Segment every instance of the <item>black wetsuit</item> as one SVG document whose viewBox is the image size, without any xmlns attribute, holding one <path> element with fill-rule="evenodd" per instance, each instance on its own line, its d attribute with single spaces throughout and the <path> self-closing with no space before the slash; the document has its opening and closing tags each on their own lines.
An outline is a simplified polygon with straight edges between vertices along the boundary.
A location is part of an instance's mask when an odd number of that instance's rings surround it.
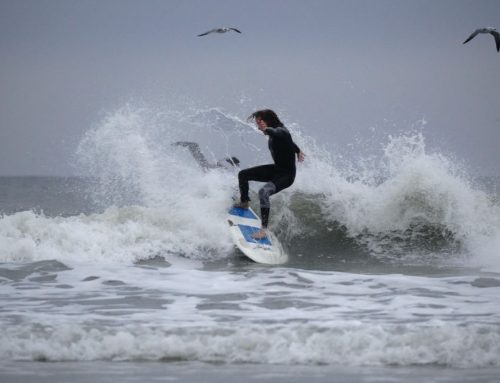
<svg viewBox="0 0 500 383">
<path fill-rule="evenodd" d="M 246 169 L 239 172 L 239 185 L 242 202 L 250 201 L 249 194 L 249 181 L 267 182 L 259 191 L 262 222 L 263 227 L 267 227 L 270 208 L 270 204 L 269 197 L 292 185 L 295 179 L 296 172 L 295 159 L 296 154 L 300 153 L 300 149 L 294 142 L 288 130 L 284 127 L 277 127 L 273 128 L 267 128 L 265 132 L 269 137 L 269 148 L 275 164 L 272 164 L 259 166 Z"/>
</svg>

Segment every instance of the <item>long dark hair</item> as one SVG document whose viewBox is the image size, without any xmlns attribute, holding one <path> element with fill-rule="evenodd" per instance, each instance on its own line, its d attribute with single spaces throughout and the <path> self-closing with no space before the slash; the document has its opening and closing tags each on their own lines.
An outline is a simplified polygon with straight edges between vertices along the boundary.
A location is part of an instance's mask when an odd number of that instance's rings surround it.
<svg viewBox="0 0 500 383">
<path fill-rule="evenodd" d="M 276 113 L 272 110 L 268 109 L 262 109 L 264 110 L 259 110 L 253 113 L 248 117 L 248 121 L 253 121 L 257 119 L 261 119 L 265 122 L 268 127 L 283 127 L 284 125 L 280 120 Z"/>
</svg>

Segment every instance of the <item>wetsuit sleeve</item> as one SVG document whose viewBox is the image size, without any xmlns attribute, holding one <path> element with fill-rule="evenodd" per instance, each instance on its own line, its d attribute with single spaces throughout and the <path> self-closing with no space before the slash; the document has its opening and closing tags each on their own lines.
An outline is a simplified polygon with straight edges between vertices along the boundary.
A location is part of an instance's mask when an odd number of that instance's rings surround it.
<svg viewBox="0 0 500 383">
<path fill-rule="evenodd" d="M 282 127 L 278 127 L 276 128 L 269 128 L 265 130 L 265 134 L 266 134 L 272 137 L 284 137 L 287 135 L 291 137 L 290 133 L 289 132 L 286 128 Z M 300 153 L 301 151 L 299 147 L 298 147 L 292 139 L 292 146 L 295 153 Z"/>
</svg>

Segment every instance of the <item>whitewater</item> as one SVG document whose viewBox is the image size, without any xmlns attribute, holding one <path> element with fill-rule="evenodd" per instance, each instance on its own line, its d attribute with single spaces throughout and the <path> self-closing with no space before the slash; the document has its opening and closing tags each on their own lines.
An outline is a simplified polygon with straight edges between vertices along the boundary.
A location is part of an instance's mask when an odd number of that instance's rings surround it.
<svg viewBox="0 0 500 383">
<path fill-rule="evenodd" d="M 64 381 L 83 381 L 89 362 L 96 382 L 131 371 L 149 380 L 167 375 L 192 381 L 225 380 L 237 372 L 243 381 L 259 378 L 289 381 L 318 380 L 370 381 L 396 376 L 406 380 L 438 377 L 443 381 L 494 381 L 500 372 L 500 202 L 497 179 L 478 180 L 458 159 L 427 147 L 423 128 L 383 138 L 376 157 L 349 158 L 318 142 L 297 124 L 287 124 L 295 140 L 307 156 L 292 187 L 272 197 L 270 228 L 278 235 L 291 259 L 286 265 L 277 267 L 254 264 L 233 247 L 224 216 L 237 193 L 237 168 L 203 170 L 184 147 L 172 145 L 177 141 L 196 141 L 209 162 L 237 155 L 243 167 L 271 162 L 265 138 L 242 118 L 216 108 L 167 109 L 127 104 L 108 113 L 85 133 L 75 151 L 74 166 L 79 177 L 0 177 L 0 377 L 40 382 L 36 371 L 44 370 L 42 381 L 54 381 L 55 370 Z M 257 183 L 251 185 L 252 206 L 258 211 Z M 65 376 L 68 366 L 76 373 Z"/>
</svg>

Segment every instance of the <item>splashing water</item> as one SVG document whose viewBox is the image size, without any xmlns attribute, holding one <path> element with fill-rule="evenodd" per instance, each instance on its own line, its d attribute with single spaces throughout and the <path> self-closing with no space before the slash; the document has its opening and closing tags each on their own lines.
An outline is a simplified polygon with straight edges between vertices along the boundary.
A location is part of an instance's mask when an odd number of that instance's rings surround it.
<svg viewBox="0 0 500 383">
<path fill-rule="evenodd" d="M 9 234 L 10 251 L 5 254 L 6 259 L 44 259 L 54 252 L 61 259 L 71 258 L 67 248 L 78 249 L 78 259 L 93 259 L 102 253 L 106 259 L 137 260 L 165 254 L 179 254 L 196 259 L 226 257 L 231 248 L 224 218 L 226 209 L 237 188 L 237 169 L 216 169 L 204 172 L 185 148 L 171 145 L 177 141 L 196 141 L 209 162 L 232 156 L 240 157 L 242 168 L 271 162 L 265 141 L 247 122 L 216 108 L 157 109 L 128 104 L 109 114 L 84 135 L 77 150 L 77 165 L 82 174 L 92 179 L 90 198 L 100 213 L 64 218 L 52 218 L 27 212 L 3 218 L 0 223 Z M 427 150 L 423 132 L 389 137 L 379 159 L 360 157 L 354 160 L 332 153 L 303 133 L 297 124 L 288 124 L 295 140 L 307 155 L 306 162 L 299 165 L 298 176 L 292 187 L 272 197 L 271 227 L 287 245 L 291 253 L 300 249 L 326 254 L 362 252 L 364 257 L 393 262 L 425 264 L 432 263 L 463 263 L 465 259 L 497 265 L 496 251 L 500 236 L 500 208 L 487 193 L 476 187 L 463 170 L 443 154 Z M 258 209 L 257 183 L 252 183 L 254 204 Z"/>
</svg>

